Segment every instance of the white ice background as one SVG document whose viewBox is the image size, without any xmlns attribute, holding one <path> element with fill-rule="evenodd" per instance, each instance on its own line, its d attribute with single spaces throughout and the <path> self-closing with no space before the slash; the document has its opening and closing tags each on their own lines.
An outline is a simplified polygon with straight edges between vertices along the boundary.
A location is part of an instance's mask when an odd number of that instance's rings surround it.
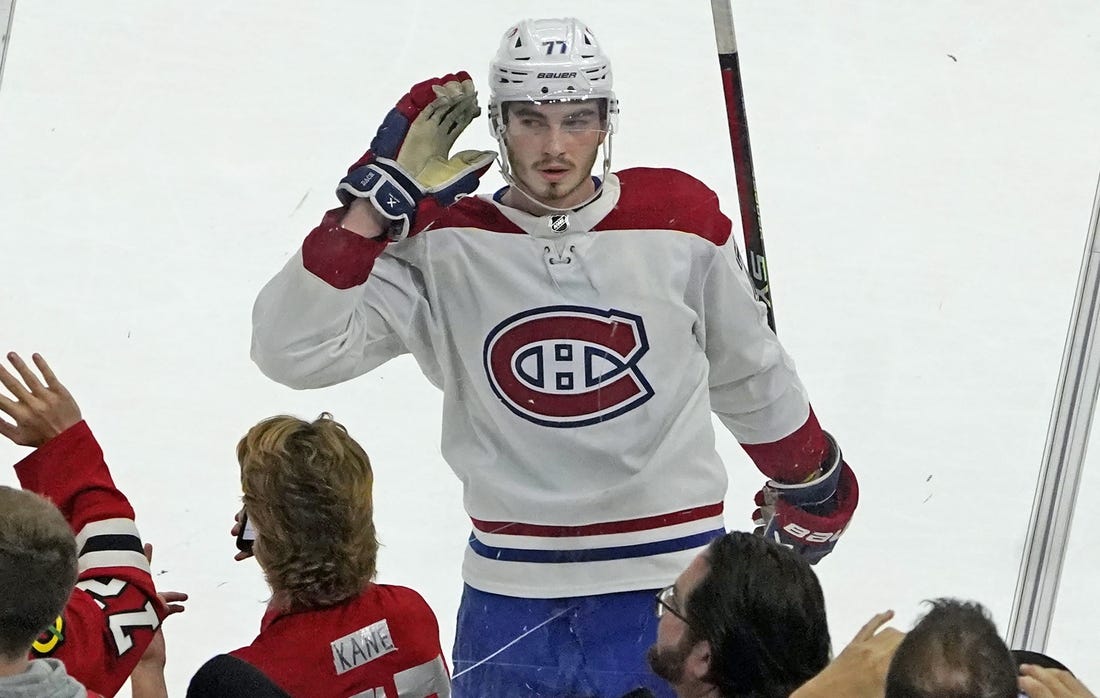
<svg viewBox="0 0 1100 698">
<path fill-rule="evenodd" d="M 268 415 L 334 413 L 366 447 L 375 465 L 380 580 L 415 587 L 436 610 L 448 651 L 460 589 L 459 566 L 469 524 L 461 508 L 459 483 L 439 457 L 440 397 L 406 356 L 349 385 L 295 393 L 265 379 L 248 359 L 251 303 L 334 199 L 334 182 L 366 147 L 383 115 L 412 82 L 465 67 L 486 94 L 486 66 L 502 31 L 518 17 L 578 15 L 592 26 L 612 57 L 622 112 L 613 165 L 679 166 L 711 185 L 735 220 L 737 206 L 708 2 L 559 0 L 370 2 L 53 0 L 18 5 L 0 104 L 0 351 L 43 352 L 76 396 L 155 551 L 157 586 L 191 593 L 187 612 L 166 622 L 169 687 L 177 696 L 206 657 L 249 643 L 257 630 L 267 591 L 255 562 L 235 563 L 228 529 L 240 499 L 234 445 L 251 424 Z M 823 424 L 838 436 L 863 488 L 858 516 L 833 555 L 819 566 L 837 650 L 873 612 L 893 607 L 907 629 L 927 598 L 947 595 L 981 600 L 1006 627 L 1100 163 L 1100 5 L 1093 0 L 736 1 L 735 11 L 761 208 L 781 339 L 793 354 Z M 1083 479 L 1049 652 L 1100 689 L 1100 607 L 1094 601 L 1100 569 L 1100 453 L 1094 449 Z M 726 524 L 745 528 L 761 477 L 726 432 L 717 426 L 731 475 Z M 459 141 L 461 147 L 493 147 L 481 119 Z M 16 462 L 27 450 L 3 443 L 0 462 Z"/>
</svg>

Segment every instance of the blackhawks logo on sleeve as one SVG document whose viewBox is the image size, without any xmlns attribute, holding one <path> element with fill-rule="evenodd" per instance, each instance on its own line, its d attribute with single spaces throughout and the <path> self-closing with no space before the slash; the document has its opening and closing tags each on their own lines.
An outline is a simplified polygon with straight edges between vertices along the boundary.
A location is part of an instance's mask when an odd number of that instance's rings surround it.
<svg viewBox="0 0 1100 698">
<path fill-rule="evenodd" d="M 32 652 L 39 657 L 47 657 L 53 654 L 65 641 L 64 634 L 64 622 L 63 617 L 59 615 L 52 624 L 45 629 L 39 636 L 32 645 Z"/>
</svg>

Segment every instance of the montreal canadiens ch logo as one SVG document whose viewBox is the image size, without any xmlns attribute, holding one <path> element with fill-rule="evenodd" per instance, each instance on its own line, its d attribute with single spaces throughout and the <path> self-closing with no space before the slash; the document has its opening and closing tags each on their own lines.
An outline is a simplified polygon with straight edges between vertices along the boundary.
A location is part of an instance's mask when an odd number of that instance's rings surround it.
<svg viewBox="0 0 1100 698">
<path fill-rule="evenodd" d="M 483 359 L 487 377 L 494 392 L 512 412 L 534 423 L 552 427 L 576 427 L 594 424 L 616 417 L 639 406 L 653 396 L 653 390 L 636 365 L 649 348 L 642 320 L 639 316 L 613 309 L 605 311 L 581 306 L 551 306 L 523 312 L 508 318 L 496 326 L 486 339 Z"/>
</svg>

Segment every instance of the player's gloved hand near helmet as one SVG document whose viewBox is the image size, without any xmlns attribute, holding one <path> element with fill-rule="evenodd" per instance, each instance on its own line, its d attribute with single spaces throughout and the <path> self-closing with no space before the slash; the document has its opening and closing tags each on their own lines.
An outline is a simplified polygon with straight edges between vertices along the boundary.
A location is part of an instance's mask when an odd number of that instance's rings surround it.
<svg viewBox="0 0 1100 698">
<path fill-rule="evenodd" d="M 806 483 L 790 484 L 768 481 L 754 499 L 759 508 L 753 514 L 756 533 L 797 551 L 811 564 L 815 564 L 831 551 L 850 521 L 858 502 L 858 484 L 853 472 L 843 460 L 840 448 L 833 437 L 825 433 L 830 449 L 820 476 Z"/>
<path fill-rule="evenodd" d="M 386 232 L 391 240 L 401 240 L 422 230 L 459 197 L 473 192 L 477 187 L 479 178 L 495 160 L 496 153 L 492 151 L 465 150 L 450 156 L 450 149 L 463 130 L 481 113 L 472 80 L 467 72 L 462 71 L 419 83 L 411 88 L 387 115 L 378 130 L 367 153 L 354 164 L 338 186 L 337 195 L 345 206 L 355 198 L 366 198 L 390 223 Z"/>
</svg>

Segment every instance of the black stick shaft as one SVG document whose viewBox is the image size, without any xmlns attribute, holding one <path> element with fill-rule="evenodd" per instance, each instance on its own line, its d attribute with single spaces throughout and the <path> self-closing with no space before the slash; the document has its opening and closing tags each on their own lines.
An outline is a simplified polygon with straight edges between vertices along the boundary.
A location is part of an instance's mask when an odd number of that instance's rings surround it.
<svg viewBox="0 0 1100 698">
<path fill-rule="evenodd" d="M 748 262 L 748 271 L 757 298 L 767 306 L 769 327 L 776 329 L 763 236 L 749 136 L 747 118 L 730 0 L 711 0 L 711 4 L 731 142 L 744 241 Z"/>
</svg>

